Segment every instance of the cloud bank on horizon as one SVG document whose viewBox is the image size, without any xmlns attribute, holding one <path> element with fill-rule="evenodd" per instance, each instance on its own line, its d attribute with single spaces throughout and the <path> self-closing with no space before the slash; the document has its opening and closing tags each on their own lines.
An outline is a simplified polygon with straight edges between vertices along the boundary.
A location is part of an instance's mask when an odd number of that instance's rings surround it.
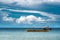
<svg viewBox="0 0 60 40">
<path fill-rule="evenodd" d="M 33 28 L 31 26 L 35 25 L 36 26 L 40 26 L 41 27 L 42 26 L 46 26 L 48 24 L 50 26 L 52 27 L 50 28 L 60 28 L 60 24 L 59 26 L 60 22 L 60 15 L 56 15 L 60 13 L 54 14 L 47 12 L 35 10 L 32 10 L 33 7 L 34 9 L 34 5 L 35 6 L 41 5 L 40 6 L 44 3 L 50 4 L 55 3 L 53 4 L 59 3 L 60 5 L 60 1 L 58 0 L 0 0 L 0 4 L 1 3 L 8 5 L 12 5 L 10 7 L 13 9 L 2 7 L 0 9 L 0 24 L 3 24 L 1 25 L 0 25 L 0 28 L 2 25 L 3 29 L 5 26 L 9 27 L 7 26 L 11 25 L 10 29 L 11 28 L 15 28 L 16 27 L 17 28 Z M 24 10 L 20 9 L 16 9 L 18 10 L 12 8 L 13 4 L 12 6 L 13 3 L 16 7 L 17 5 L 22 7 L 23 9 Z M 24 9 L 25 7 L 29 8 L 30 6 L 31 8 L 30 10 Z M 30 26 L 28 27 L 24 27 L 26 26 Z M 11 27 L 14 26 L 15 26 L 15 27 Z M 39 28 L 39 27 L 35 27 L 38 28 Z M 28 4 L 27 5 L 27 3 L 28 3 Z M 20 7 L 19 6 L 19 8 L 20 8 Z M 50 11 L 51 11 L 51 10 L 50 9 Z M 59 10 L 58 9 L 58 11 L 59 11 Z M 37 15 L 37 16 L 36 17 L 36 15 Z M 18 17 L 17 18 L 17 16 L 18 16 Z M 53 23 L 53 24 L 52 25 L 52 23 Z M 8 25 L 6 25 L 6 24 L 7 24 Z M 27 24 L 28 25 L 26 25 L 26 24 Z M 4 26 L 3 27 L 3 25 L 4 25 Z M 55 25 L 55 26 L 54 27 L 54 25 Z"/>
</svg>

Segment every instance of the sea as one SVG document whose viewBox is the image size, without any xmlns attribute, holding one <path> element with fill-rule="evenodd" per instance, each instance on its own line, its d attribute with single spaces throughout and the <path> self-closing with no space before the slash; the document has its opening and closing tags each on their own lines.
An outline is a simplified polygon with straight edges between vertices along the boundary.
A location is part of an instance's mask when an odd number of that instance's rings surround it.
<svg viewBox="0 0 60 40">
<path fill-rule="evenodd" d="M 49 30 L 49 32 L 27 32 L 27 29 L 26 28 L 20 29 L 19 28 L 13 29 L 14 28 L 10 29 L 8 28 L 6 29 L 0 29 L 0 40 L 60 40 L 60 29 L 59 28 L 55 29 Z"/>
</svg>

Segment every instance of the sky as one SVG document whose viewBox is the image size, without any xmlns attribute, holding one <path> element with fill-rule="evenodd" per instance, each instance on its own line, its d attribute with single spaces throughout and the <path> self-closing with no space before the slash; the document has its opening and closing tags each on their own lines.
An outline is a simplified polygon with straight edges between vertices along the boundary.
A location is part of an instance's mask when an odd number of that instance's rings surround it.
<svg viewBox="0 0 60 40">
<path fill-rule="evenodd" d="M 58 0 L 0 0 L 0 28 L 35 28 L 33 27 L 38 28 L 43 28 L 48 26 L 50 28 L 60 28 L 60 1 Z"/>
</svg>

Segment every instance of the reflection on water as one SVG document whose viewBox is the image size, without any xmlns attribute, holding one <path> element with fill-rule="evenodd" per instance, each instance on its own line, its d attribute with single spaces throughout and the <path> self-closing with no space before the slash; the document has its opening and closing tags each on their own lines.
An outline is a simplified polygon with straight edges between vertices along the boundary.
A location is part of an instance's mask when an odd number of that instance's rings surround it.
<svg viewBox="0 0 60 40">
<path fill-rule="evenodd" d="M 55 29 L 57 30 L 53 29 L 55 30 L 51 30 L 48 32 L 27 32 L 26 29 L 12 29 L 14 30 L 10 29 L 0 29 L 0 40 L 60 40 L 60 29 Z"/>
</svg>

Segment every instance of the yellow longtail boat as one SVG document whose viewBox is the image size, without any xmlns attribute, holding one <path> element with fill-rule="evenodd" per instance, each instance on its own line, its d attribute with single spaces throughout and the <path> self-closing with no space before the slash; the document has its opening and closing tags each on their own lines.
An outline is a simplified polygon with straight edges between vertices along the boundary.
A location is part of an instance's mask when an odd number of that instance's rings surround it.
<svg viewBox="0 0 60 40">
<path fill-rule="evenodd" d="M 46 28 L 38 29 L 39 30 L 33 29 L 28 29 L 27 32 L 48 32 L 50 30 L 49 27 L 44 27 Z"/>
</svg>

